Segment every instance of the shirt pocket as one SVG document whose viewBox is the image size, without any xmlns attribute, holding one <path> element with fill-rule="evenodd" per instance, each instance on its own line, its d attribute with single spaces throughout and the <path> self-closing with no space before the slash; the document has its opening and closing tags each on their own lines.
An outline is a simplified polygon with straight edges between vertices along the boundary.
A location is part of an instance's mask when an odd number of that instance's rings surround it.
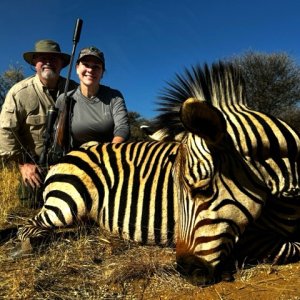
<svg viewBox="0 0 300 300">
<path fill-rule="evenodd" d="M 16 117 L 15 114 L 15 109 L 12 107 L 3 107 L 3 110 L 0 116 L 1 129 L 2 128 L 6 129 L 9 128 L 15 128 L 17 123 Z"/>
<path fill-rule="evenodd" d="M 33 126 L 44 125 L 46 122 L 47 116 L 43 115 L 30 115 L 32 116 L 28 116 L 26 120 L 26 124 Z"/>
<path fill-rule="evenodd" d="M 43 135 L 45 130 L 46 116 L 44 115 L 31 115 L 26 118 L 26 125 L 29 126 L 29 129 L 31 137 L 35 142 L 36 143 L 41 143 L 43 140 Z"/>
</svg>

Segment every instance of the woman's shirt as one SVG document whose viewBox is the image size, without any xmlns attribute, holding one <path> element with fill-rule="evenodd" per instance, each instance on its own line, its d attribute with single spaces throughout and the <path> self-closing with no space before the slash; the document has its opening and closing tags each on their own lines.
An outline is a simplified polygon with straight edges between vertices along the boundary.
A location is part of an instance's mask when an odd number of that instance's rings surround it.
<svg viewBox="0 0 300 300">
<path fill-rule="evenodd" d="M 79 87 L 75 90 L 68 93 L 68 96 L 71 97 L 71 123 L 72 144 L 73 148 L 79 147 L 81 145 L 86 142 L 92 141 L 105 142 L 111 142 L 114 136 L 119 136 L 127 140 L 130 132 L 129 127 L 127 110 L 123 96 L 119 91 L 103 85 L 100 85 L 97 95 L 91 98 L 83 96 Z M 57 101 L 56 105 L 61 111 L 63 104 L 63 96 L 60 96 Z"/>
</svg>

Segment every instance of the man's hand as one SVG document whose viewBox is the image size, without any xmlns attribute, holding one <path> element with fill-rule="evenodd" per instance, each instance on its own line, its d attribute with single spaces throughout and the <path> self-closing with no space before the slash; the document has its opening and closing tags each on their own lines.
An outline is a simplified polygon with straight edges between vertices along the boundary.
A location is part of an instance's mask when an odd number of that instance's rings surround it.
<svg viewBox="0 0 300 300">
<path fill-rule="evenodd" d="M 19 164 L 19 168 L 23 181 L 27 187 L 28 183 L 33 189 L 41 186 L 42 180 L 40 174 L 40 170 L 38 166 L 34 164 L 26 163 L 24 164 Z"/>
</svg>

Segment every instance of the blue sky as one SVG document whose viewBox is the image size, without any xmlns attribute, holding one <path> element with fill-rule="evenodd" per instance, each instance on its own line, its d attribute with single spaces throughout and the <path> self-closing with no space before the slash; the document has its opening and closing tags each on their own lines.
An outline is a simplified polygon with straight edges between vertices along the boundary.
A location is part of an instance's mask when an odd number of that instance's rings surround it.
<svg viewBox="0 0 300 300">
<path fill-rule="evenodd" d="M 53 0 L 49 1 L 31 0 L 1 0 L 0 32 L 1 40 L 0 73 L 4 72 L 12 63 L 22 65 L 26 76 L 34 73 L 22 58 L 23 52 L 32 50 L 36 40 L 47 38 L 57 40 L 60 44 L 63 52 L 72 53 L 72 38 L 76 19 L 80 17 L 83 21 L 81 37 L 76 50 L 76 56 L 82 47 L 93 45 L 101 49 L 105 53 L 107 71 L 104 76 L 102 83 L 118 89 L 123 93 L 129 110 L 138 112 L 145 118 L 155 117 L 155 102 L 159 93 L 174 76 L 193 64 L 204 64 L 242 54 L 250 50 L 268 53 L 285 52 L 295 59 L 300 65 L 300 1 L 255 0 L 247 1 L 228 0 L 224 1 L 180 0 L 88 0 L 81 1 L 71 0 Z M 76 74 L 72 71 L 72 79 L 77 80 Z M 61 75 L 68 74 L 65 68 Z"/>
</svg>

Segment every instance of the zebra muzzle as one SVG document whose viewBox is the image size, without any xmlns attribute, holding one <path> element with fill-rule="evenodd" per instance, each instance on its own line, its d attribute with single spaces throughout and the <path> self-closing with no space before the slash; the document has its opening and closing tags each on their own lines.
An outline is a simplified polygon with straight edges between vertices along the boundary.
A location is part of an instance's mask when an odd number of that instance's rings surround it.
<svg viewBox="0 0 300 300">
<path fill-rule="evenodd" d="M 214 275 L 214 271 L 213 267 L 209 265 L 204 261 L 198 258 L 197 256 L 189 254 L 190 255 L 185 255 L 177 256 L 177 270 L 193 284 L 196 285 L 204 286 L 212 284 L 216 282 L 216 279 Z"/>
</svg>

